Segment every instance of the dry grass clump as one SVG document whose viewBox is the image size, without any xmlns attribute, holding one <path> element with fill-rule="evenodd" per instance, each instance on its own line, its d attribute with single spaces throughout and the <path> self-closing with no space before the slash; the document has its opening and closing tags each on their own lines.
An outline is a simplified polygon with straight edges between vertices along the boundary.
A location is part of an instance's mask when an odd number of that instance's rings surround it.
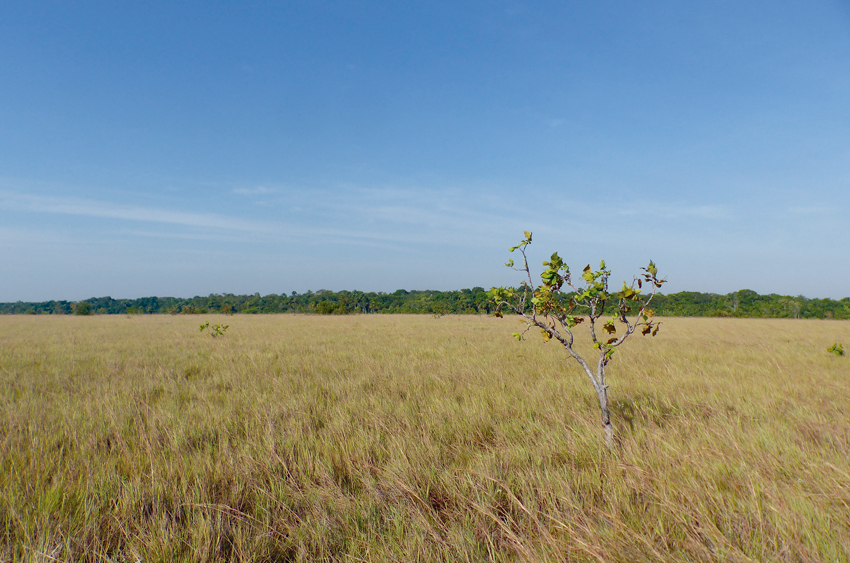
<svg viewBox="0 0 850 563">
<path fill-rule="evenodd" d="M 614 454 L 604 448 L 595 396 L 581 372 L 552 343 L 513 341 L 514 321 L 475 317 L 377 316 L 327 317 L 284 316 L 230 316 L 228 334 L 215 340 L 199 332 L 195 317 L 4 317 L 0 326 L 0 561 L 850 561 L 850 362 L 824 352 L 832 341 L 850 341 L 850 322 L 670 318 L 656 339 L 633 338 L 611 363 L 611 396 L 619 443 Z"/>
</svg>

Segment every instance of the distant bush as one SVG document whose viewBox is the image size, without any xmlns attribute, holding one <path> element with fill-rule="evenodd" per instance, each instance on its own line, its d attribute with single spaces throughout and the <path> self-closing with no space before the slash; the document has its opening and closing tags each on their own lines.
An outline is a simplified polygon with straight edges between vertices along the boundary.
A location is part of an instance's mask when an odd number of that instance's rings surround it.
<svg viewBox="0 0 850 563">
<path fill-rule="evenodd" d="M 321 301 L 316 306 L 315 311 L 316 313 L 325 315 L 330 314 L 349 314 L 351 311 L 343 304 L 330 301 Z"/>
<path fill-rule="evenodd" d="M 84 301 L 76 304 L 74 308 L 74 312 L 76 315 L 87 316 L 92 314 L 92 308 L 90 304 Z"/>
</svg>

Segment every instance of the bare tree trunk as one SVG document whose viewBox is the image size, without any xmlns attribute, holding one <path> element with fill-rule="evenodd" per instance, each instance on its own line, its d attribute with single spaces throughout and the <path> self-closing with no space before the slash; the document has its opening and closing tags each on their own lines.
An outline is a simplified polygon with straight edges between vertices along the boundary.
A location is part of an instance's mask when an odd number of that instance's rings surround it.
<svg viewBox="0 0 850 563">
<path fill-rule="evenodd" d="M 596 376 L 593 372 L 584 359 L 579 356 L 572 348 L 569 344 L 565 343 L 565 347 L 572 357 L 583 367 L 595 390 L 598 398 L 602 415 L 602 420 L 605 437 L 605 443 L 608 449 L 612 451 L 614 444 L 614 430 L 610 420 L 610 413 L 607 394 L 608 385 L 605 384 L 605 378 L 604 374 L 605 364 L 605 357 L 600 355 Z"/>
<path fill-rule="evenodd" d="M 602 414 L 602 420 L 605 436 L 605 442 L 608 449 L 613 449 L 614 434 L 614 430 L 610 420 L 610 413 L 608 405 L 607 389 L 607 385 L 601 384 L 596 386 L 596 390 Z"/>
</svg>

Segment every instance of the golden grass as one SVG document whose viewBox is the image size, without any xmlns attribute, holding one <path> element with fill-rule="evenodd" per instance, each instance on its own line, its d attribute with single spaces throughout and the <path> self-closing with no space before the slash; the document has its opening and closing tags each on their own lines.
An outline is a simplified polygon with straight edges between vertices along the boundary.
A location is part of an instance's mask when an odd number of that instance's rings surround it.
<svg viewBox="0 0 850 563">
<path fill-rule="evenodd" d="M 834 341 L 850 342 L 850 322 L 718 319 L 668 319 L 657 338 L 632 337 L 614 359 L 609 370 L 618 448 L 611 454 L 604 448 L 595 396 L 586 378 L 554 343 L 512 340 L 516 320 L 477 317 L 365 316 L 3 317 L 0 321 L 0 561 L 849 561 L 850 551 L 850 361 L 825 352 Z M 225 337 L 213 339 L 197 330 L 206 319 L 231 325 Z"/>
</svg>

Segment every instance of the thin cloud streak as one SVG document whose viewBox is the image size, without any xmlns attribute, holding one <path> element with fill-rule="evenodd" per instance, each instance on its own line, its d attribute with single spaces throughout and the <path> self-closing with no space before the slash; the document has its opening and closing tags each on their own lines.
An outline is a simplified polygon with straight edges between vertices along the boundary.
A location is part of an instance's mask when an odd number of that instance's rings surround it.
<svg viewBox="0 0 850 563">
<path fill-rule="evenodd" d="M 54 247 L 59 245 L 76 244 L 83 242 L 78 239 L 71 239 L 65 234 L 56 233 L 44 230 L 39 230 L 28 228 L 16 228 L 0 227 L 0 248 L 13 250 L 22 249 L 29 249 L 34 246 L 47 245 Z"/>
<path fill-rule="evenodd" d="M 254 188 L 237 188 L 232 190 L 231 193 L 239 195 L 267 195 L 277 193 L 279 192 L 279 190 L 270 188 L 263 186 L 259 186 Z"/>
<path fill-rule="evenodd" d="M 245 220 L 214 213 L 195 213 L 156 208 L 116 204 L 87 199 L 27 195 L 0 190 L 0 209 L 18 211 L 123 220 L 144 223 L 156 223 L 218 231 L 214 234 L 208 232 L 200 235 L 199 239 L 233 239 L 233 242 L 245 241 L 244 235 L 251 235 L 250 242 L 284 240 L 310 244 L 347 244 L 395 247 L 401 244 L 457 244 L 463 234 L 474 230 L 474 225 L 464 222 L 452 232 L 403 234 L 394 229 L 388 229 L 384 232 L 378 227 L 371 225 L 366 229 L 319 228 L 291 223 L 284 224 Z M 395 208 L 392 212 L 367 216 L 373 220 L 388 223 L 391 215 L 406 216 L 417 221 L 421 221 L 421 201 Z M 186 233 L 158 233 L 157 238 L 184 238 Z M 433 215 L 425 228 L 432 230 L 435 225 Z M 135 231 L 137 236 L 152 236 L 151 232 Z M 442 228 L 453 221 L 439 221 Z M 368 208 L 362 208 L 360 212 L 369 213 Z M 221 231 L 229 231 L 231 235 L 222 235 Z"/>
<path fill-rule="evenodd" d="M 164 223 L 184 226 L 245 231 L 264 231 L 268 229 L 254 221 L 247 221 L 210 213 L 194 213 L 152 208 L 112 204 L 90 200 L 36 196 L 2 192 L 0 196 L 0 207 L 11 210 L 70 215 L 149 222 Z"/>
<path fill-rule="evenodd" d="M 676 219 L 697 218 L 713 220 L 725 220 L 734 218 L 732 213 L 726 206 L 714 205 L 693 205 L 661 204 L 655 205 L 644 201 L 637 209 L 630 209 L 621 211 L 620 215 L 628 216 L 641 215 L 645 215 L 669 219 Z"/>
<path fill-rule="evenodd" d="M 172 230 L 122 229 L 115 235 L 256 244 L 284 242 L 310 246 L 347 245 L 401 249 L 408 245 L 439 245 L 453 247 L 488 247 L 503 239 L 506 232 L 519 232 L 530 227 L 541 234 L 550 230 L 535 218 L 500 204 L 485 204 L 486 198 L 450 190 L 379 188 L 353 188 L 331 197 L 313 198 L 312 202 L 300 201 L 308 209 L 276 222 L 247 220 L 216 213 L 185 212 L 159 208 L 117 204 L 88 199 L 31 195 L 0 190 L 0 208 L 37 213 L 47 213 L 161 224 L 194 229 L 190 232 Z M 731 215 L 723 206 L 691 206 L 643 203 L 620 213 L 624 216 L 647 215 L 658 218 L 677 219 L 697 217 L 712 220 L 728 219 Z M 567 206 L 574 212 L 593 208 L 584 203 L 572 202 Z M 343 227 L 339 218 L 343 215 L 356 220 Z M 290 211 L 294 209 L 291 204 L 284 207 Z M 578 239 L 584 239 L 579 228 Z"/>
</svg>

